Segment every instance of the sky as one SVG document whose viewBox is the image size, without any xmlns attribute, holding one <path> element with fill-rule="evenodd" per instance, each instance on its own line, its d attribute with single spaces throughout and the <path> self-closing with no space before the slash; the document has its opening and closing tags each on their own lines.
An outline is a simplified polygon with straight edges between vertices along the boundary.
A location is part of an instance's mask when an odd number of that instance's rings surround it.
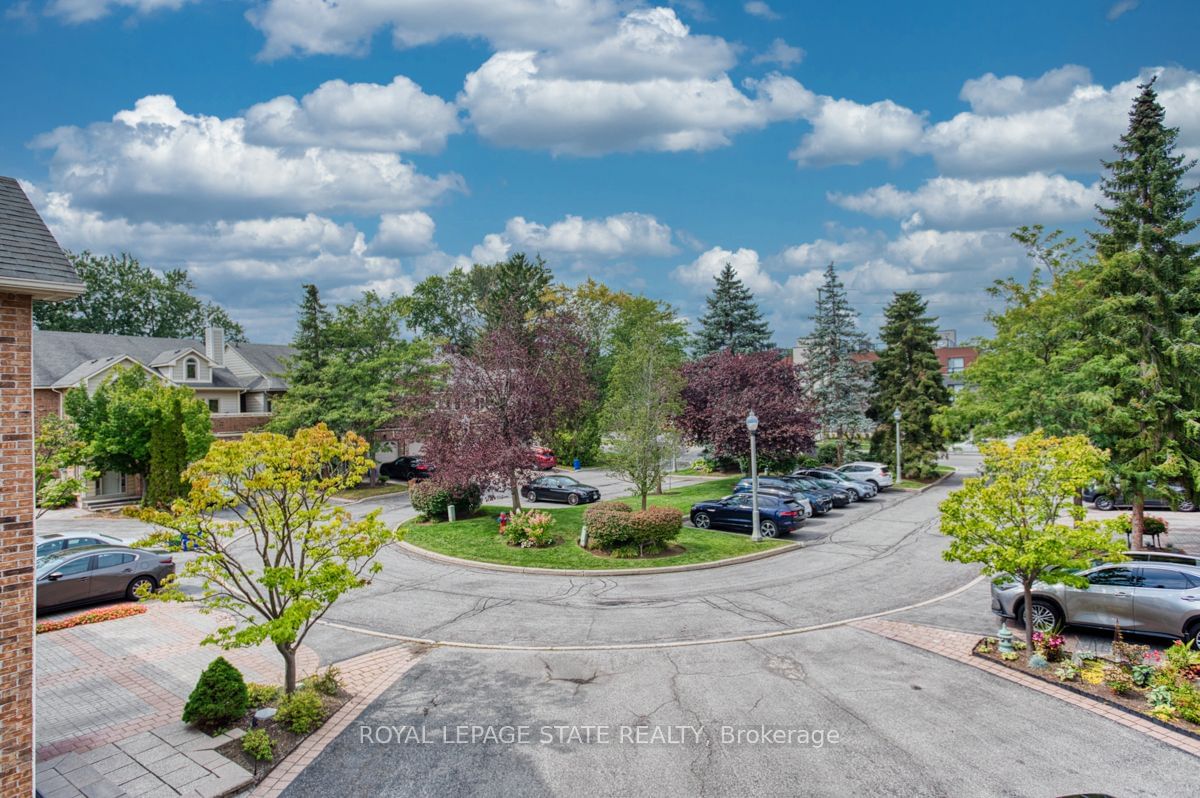
<svg viewBox="0 0 1200 798">
<path fill-rule="evenodd" d="M 754 292 L 782 347 L 806 332 L 825 264 L 835 262 L 868 335 L 876 336 L 884 307 L 896 290 L 921 291 L 941 328 L 956 329 L 960 341 L 987 333 L 988 286 L 997 278 L 1027 276 L 1030 262 L 1008 237 L 1015 226 L 1038 223 L 1082 236 L 1095 214 L 1102 159 L 1111 157 L 1139 83 L 1157 74 L 1161 102 L 1186 154 L 1200 157 L 1200 4 L 1192 0 L 1057 0 L 1053 2 L 772 2 L 545 0 L 0 0 L 0 174 L 18 177 L 64 248 L 128 254 L 155 268 L 186 268 L 201 294 L 224 305 L 254 341 L 290 340 L 302 283 L 315 282 L 329 302 L 349 301 L 365 290 L 406 293 L 424 277 L 521 251 L 541 254 L 564 284 L 588 278 L 671 302 L 688 318 L 698 319 L 715 274 L 728 261 Z"/>
</svg>

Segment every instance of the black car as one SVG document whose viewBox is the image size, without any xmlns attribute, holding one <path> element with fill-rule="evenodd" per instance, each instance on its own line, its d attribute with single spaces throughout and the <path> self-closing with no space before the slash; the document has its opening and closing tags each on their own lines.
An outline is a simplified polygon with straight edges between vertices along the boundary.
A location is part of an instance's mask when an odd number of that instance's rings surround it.
<svg viewBox="0 0 1200 798">
<path fill-rule="evenodd" d="M 401 456 L 390 462 L 381 464 L 379 468 L 380 474 L 390 479 L 401 481 L 409 481 L 415 479 L 424 479 L 433 475 L 434 467 L 419 457 L 413 456 Z"/>
<path fill-rule="evenodd" d="M 700 529 L 719 528 L 752 533 L 752 496 L 748 493 L 737 493 L 722 499 L 695 503 L 691 509 L 690 518 L 692 525 Z M 779 494 L 759 493 L 758 500 L 760 521 L 758 527 L 763 538 L 773 538 L 797 529 L 804 523 L 805 515 L 804 510 L 795 500 Z"/>
<path fill-rule="evenodd" d="M 814 515 L 823 515 L 835 506 L 833 492 L 819 487 L 812 481 L 795 477 L 759 476 L 759 488 L 775 488 L 801 494 L 808 499 L 812 507 Z M 745 492 L 751 490 L 752 478 L 743 478 L 734 487 L 734 492 Z"/>
<path fill-rule="evenodd" d="M 600 500 L 600 489 L 582 483 L 569 476 L 540 476 L 524 486 L 521 491 L 522 496 L 531 502 L 542 501 L 554 501 L 565 502 L 572 505 Z"/>
<path fill-rule="evenodd" d="M 1091 502 L 1098 510 L 1109 510 L 1132 507 L 1132 500 L 1112 489 L 1092 486 L 1082 491 L 1082 497 L 1085 502 Z M 1174 495 L 1175 509 L 1186 512 L 1196 511 L 1197 507 L 1195 501 L 1182 485 L 1170 484 L 1167 489 Z M 1146 509 L 1172 509 L 1172 500 L 1164 495 L 1147 494 L 1144 500 Z"/>
</svg>

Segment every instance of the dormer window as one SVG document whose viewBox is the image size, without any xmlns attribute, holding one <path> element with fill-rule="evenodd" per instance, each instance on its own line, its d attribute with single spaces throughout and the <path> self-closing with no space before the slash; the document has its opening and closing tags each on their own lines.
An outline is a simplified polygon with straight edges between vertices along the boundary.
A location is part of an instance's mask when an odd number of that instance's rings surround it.
<svg viewBox="0 0 1200 798">
<path fill-rule="evenodd" d="M 197 380 L 197 360 L 194 358 L 188 358 L 185 362 L 185 380 Z"/>
</svg>

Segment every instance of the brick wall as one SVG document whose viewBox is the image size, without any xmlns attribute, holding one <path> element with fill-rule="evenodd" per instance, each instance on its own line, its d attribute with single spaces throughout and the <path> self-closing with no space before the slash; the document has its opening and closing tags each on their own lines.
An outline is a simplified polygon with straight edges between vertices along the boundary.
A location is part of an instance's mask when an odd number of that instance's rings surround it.
<svg viewBox="0 0 1200 798">
<path fill-rule="evenodd" d="M 33 391 L 36 430 L 40 430 L 42 420 L 48 416 L 56 416 L 60 414 L 60 408 L 61 394 L 52 389 L 40 388 Z"/>
<path fill-rule="evenodd" d="M 32 711 L 34 594 L 33 479 L 31 356 L 31 297 L 0 292 L 0 731 L 0 797 L 29 796 L 32 792 Z"/>
<path fill-rule="evenodd" d="M 211 417 L 212 431 L 215 436 L 222 437 L 228 437 L 239 436 L 251 430 L 264 426 L 270 419 L 270 414 L 254 414 L 246 413 L 244 414 L 214 415 Z"/>
</svg>

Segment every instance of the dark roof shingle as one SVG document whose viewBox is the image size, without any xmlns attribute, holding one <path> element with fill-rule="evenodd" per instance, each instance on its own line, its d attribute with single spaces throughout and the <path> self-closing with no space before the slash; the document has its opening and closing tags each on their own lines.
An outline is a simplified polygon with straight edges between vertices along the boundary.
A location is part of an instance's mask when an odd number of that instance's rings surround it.
<svg viewBox="0 0 1200 798">
<path fill-rule="evenodd" d="M 16 180 L 10 177 L 0 176 L 0 279 L 30 280 L 61 285 L 77 294 L 82 288 L 82 284 L 72 265 Z"/>
</svg>

